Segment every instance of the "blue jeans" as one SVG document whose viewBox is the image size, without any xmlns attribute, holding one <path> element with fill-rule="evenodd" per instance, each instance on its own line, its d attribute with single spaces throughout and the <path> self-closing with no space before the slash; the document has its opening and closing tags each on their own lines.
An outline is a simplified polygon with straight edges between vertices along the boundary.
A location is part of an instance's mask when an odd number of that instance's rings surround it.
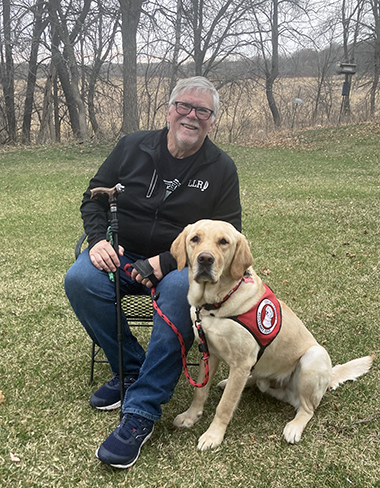
<svg viewBox="0 0 380 488">
<path fill-rule="evenodd" d="M 155 422 L 161 418 L 161 405 L 167 403 L 172 396 L 182 370 L 180 343 L 171 328 L 154 312 L 151 338 L 146 352 L 132 333 L 123 314 L 124 345 L 123 350 L 124 374 L 139 374 L 137 381 L 127 390 L 122 407 L 123 413 L 137 413 Z M 115 284 L 109 279 L 108 273 L 99 270 L 92 264 L 86 248 L 68 271 L 65 278 L 65 291 L 74 311 L 90 337 L 102 348 L 108 360 L 113 373 L 118 374 L 118 353 Z M 188 285 L 188 272 L 186 267 L 183 271 L 175 270 L 166 275 L 157 286 L 155 291 L 159 292 L 157 303 L 161 310 L 176 326 L 182 335 L 186 346 L 186 352 L 190 349 L 194 338 L 187 299 Z M 120 258 L 121 264 L 120 279 L 121 295 L 132 294 L 149 294 L 151 290 L 135 282 L 123 271 L 124 265 L 145 257 L 134 254 L 127 253 Z"/>
</svg>

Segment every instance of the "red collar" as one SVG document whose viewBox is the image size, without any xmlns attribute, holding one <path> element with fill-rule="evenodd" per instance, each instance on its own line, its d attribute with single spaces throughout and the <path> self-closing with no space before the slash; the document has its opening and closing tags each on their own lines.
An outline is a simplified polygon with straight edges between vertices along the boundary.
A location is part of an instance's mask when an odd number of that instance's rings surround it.
<svg viewBox="0 0 380 488">
<path fill-rule="evenodd" d="M 206 310 L 215 310 L 220 308 L 230 297 L 239 287 L 243 281 L 247 283 L 252 283 L 254 282 L 252 277 L 250 276 L 243 276 L 238 282 L 233 289 L 231 289 L 223 299 L 219 302 L 218 302 L 211 304 L 203 304 L 201 308 L 203 308 Z"/>
</svg>

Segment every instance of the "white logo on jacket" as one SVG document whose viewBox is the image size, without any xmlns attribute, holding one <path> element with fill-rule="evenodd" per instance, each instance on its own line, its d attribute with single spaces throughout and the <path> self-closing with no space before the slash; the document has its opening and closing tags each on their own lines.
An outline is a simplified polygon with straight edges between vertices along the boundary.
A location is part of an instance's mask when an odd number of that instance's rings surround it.
<svg viewBox="0 0 380 488">
<path fill-rule="evenodd" d="M 208 181 L 196 180 L 189 180 L 188 187 L 192 188 L 196 188 L 202 190 L 200 191 L 205 191 L 208 187 L 209 186 L 209 182 Z"/>
</svg>

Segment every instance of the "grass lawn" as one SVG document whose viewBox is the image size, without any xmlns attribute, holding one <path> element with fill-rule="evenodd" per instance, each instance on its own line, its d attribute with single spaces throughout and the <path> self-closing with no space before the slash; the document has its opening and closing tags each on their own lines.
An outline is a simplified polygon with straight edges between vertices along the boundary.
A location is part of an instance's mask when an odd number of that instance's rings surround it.
<svg viewBox="0 0 380 488">
<path fill-rule="evenodd" d="M 74 246 L 83 229 L 79 211 L 83 190 L 112 147 L 92 145 L 58 146 L 8 149 L 0 152 L 0 233 L 2 245 L 0 276 L 0 386 L 4 399 L 0 396 L 0 487 L 153 487 L 157 488 L 240 487 L 280 488 L 309 487 L 380 487 L 380 371 L 378 358 L 369 373 L 354 383 L 348 382 L 335 391 L 327 392 L 298 445 L 287 445 L 282 438 L 283 425 L 294 416 L 293 408 L 251 389 L 245 391 L 220 449 L 201 453 L 196 450 L 197 439 L 208 427 L 222 393 L 213 387 L 202 419 L 192 430 L 178 431 L 172 425 L 173 418 L 189 406 L 193 391 L 183 376 L 150 441 L 144 446 L 138 462 L 129 470 L 116 470 L 103 465 L 94 456 L 95 449 L 117 425 L 119 412 L 101 413 L 90 408 L 88 399 L 92 392 L 110 377 L 107 365 L 97 365 L 93 386 L 89 385 L 90 342 L 72 312 L 63 290 L 64 274 L 74 260 Z M 250 243 L 256 270 L 277 295 L 291 306 L 329 352 L 334 364 L 369 354 L 380 356 L 380 301 L 379 284 L 380 260 L 380 123 L 313 130 L 274 143 L 269 147 L 223 147 L 236 161 L 240 175 L 243 212 L 243 230 Z M 222 366 L 216 380 L 222 379 L 228 371 Z"/>
</svg>

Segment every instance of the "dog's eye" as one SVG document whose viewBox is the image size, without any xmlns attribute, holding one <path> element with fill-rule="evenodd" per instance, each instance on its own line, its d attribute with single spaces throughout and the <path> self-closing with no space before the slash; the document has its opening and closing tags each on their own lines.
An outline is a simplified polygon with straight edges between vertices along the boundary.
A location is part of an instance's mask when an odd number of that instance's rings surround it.
<svg viewBox="0 0 380 488">
<path fill-rule="evenodd" d="M 199 237 L 200 236 L 197 235 L 193 236 L 190 240 L 191 242 L 196 243 L 199 241 Z"/>
<path fill-rule="evenodd" d="M 218 243 L 220 245 L 224 245 L 228 244 L 228 242 L 225 238 L 221 238 Z"/>
</svg>

